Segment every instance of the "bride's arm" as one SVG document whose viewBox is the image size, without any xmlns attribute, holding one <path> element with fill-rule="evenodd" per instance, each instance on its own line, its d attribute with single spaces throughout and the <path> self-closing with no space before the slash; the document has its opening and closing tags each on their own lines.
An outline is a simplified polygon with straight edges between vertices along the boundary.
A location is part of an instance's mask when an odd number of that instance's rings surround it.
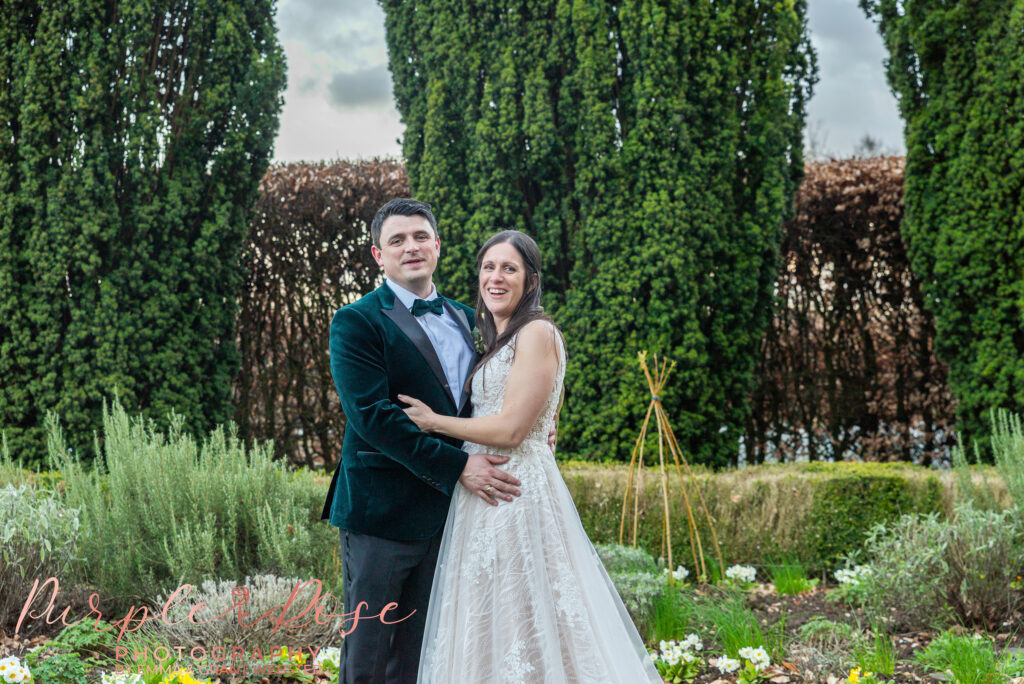
<svg viewBox="0 0 1024 684">
<path fill-rule="evenodd" d="M 554 327 L 543 321 L 535 321 L 524 326 L 518 335 L 515 356 L 509 373 L 501 413 L 492 416 L 468 418 L 452 417 L 436 414 L 420 401 L 404 395 L 398 395 L 398 400 L 411 404 L 405 412 L 424 431 L 441 433 L 472 443 L 501 448 L 517 447 L 527 436 L 540 415 L 546 401 L 553 390 L 558 367 L 558 353 Z"/>
</svg>

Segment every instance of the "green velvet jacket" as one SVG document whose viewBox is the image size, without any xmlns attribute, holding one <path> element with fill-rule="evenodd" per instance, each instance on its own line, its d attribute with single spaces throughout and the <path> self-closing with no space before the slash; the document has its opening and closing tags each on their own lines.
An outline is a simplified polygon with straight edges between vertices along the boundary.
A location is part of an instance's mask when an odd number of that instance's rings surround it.
<svg viewBox="0 0 1024 684">
<path fill-rule="evenodd" d="M 416 319 L 385 284 L 356 302 L 335 312 L 330 331 L 331 371 L 347 419 L 340 463 L 333 476 L 321 517 L 333 525 L 352 532 L 399 540 L 427 539 L 442 530 L 452 494 L 468 458 L 459 440 L 423 433 L 405 414 L 396 396 L 401 393 L 419 399 L 441 414 L 469 416 L 468 390 L 457 407 L 434 348 Z M 466 343 L 472 349 L 473 309 L 445 298 L 444 307 L 461 325 Z"/>
</svg>

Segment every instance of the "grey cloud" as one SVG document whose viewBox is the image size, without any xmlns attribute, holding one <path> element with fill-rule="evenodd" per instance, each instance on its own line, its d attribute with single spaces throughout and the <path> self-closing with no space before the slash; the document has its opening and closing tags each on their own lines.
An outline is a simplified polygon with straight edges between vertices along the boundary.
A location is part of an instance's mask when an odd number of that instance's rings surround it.
<svg viewBox="0 0 1024 684">
<path fill-rule="evenodd" d="M 335 73 L 327 85 L 328 96 L 331 103 L 336 106 L 344 108 L 385 105 L 391 102 L 392 91 L 390 75 L 385 64 L 357 71 Z"/>
<path fill-rule="evenodd" d="M 886 82 L 884 64 L 887 54 L 876 25 L 869 20 L 854 0 L 808 0 L 808 22 L 812 42 L 818 54 L 819 80 L 813 97 L 808 104 L 808 120 L 818 127 L 817 134 L 827 138 L 827 146 L 833 153 L 843 156 L 850 154 L 860 139 L 867 133 L 881 140 L 886 148 L 902 150 L 902 123 L 899 118 L 896 101 Z"/>
<path fill-rule="evenodd" d="M 384 13 L 374 0 L 282 0 L 278 15 L 281 40 L 301 42 L 313 49 L 332 53 L 340 57 L 369 45 L 384 44 Z"/>
</svg>

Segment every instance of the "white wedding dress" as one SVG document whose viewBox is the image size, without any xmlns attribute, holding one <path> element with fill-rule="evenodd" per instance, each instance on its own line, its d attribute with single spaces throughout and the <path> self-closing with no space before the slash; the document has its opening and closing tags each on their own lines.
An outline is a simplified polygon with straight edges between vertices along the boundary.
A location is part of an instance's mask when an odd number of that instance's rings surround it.
<svg viewBox="0 0 1024 684">
<path fill-rule="evenodd" d="M 629 684 L 662 682 L 638 633 L 588 537 L 547 444 L 547 434 L 558 406 L 564 374 L 564 351 L 557 333 L 560 360 L 555 386 L 529 436 L 520 446 L 508 450 L 466 443 L 468 453 L 496 453 L 510 456 L 510 462 L 500 467 L 521 480 L 521 497 L 492 506 L 458 484 L 450 507 L 432 587 L 418 677 L 419 684 Z M 514 338 L 472 378 L 473 416 L 485 416 L 500 413 L 515 346 Z"/>
</svg>

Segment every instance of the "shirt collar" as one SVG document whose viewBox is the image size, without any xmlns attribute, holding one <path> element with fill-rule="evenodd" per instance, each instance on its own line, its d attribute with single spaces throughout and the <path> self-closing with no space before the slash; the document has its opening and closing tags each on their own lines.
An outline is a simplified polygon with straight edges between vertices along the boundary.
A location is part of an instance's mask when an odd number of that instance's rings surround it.
<svg viewBox="0 0 1024 684">
<path fill-rule="evenodd" d="M 415 294 L 386 278 L 385 282 L 399 300 L 406 308 L 411 310 L 413 304 L 419 297 Z M 426 302 L 435 299 L 439 296 L 432 282 L 432 292 L 425 298 Z"/>
</svg>

